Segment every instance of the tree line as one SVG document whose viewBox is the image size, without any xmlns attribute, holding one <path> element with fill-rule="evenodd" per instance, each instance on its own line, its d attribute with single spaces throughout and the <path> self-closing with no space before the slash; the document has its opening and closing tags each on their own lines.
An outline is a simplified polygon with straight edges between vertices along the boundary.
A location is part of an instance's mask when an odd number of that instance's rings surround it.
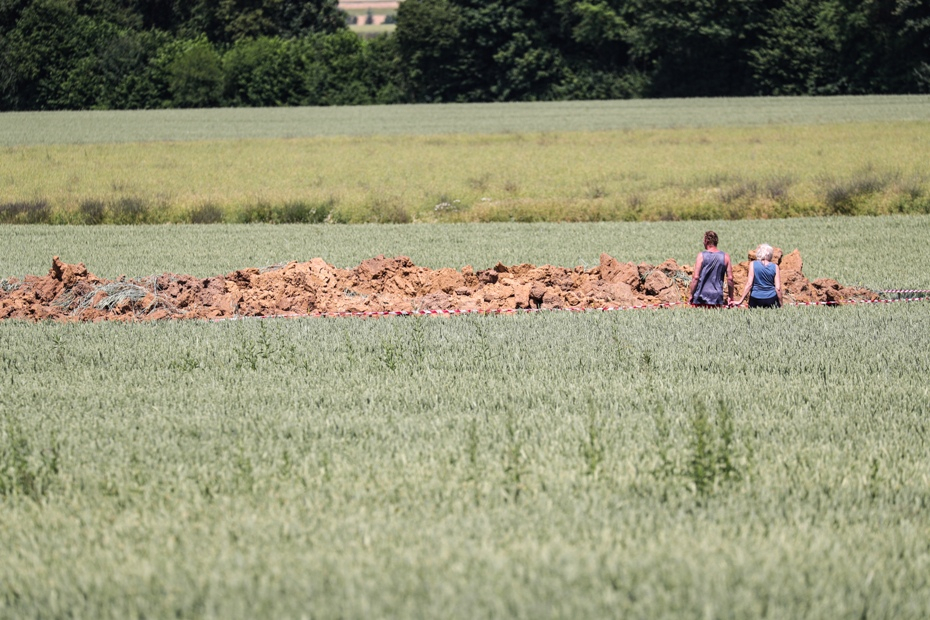
<svg viewBox="0 0 930 620">
<path fill-rule="evenodd" d="M 109 109 L 228 106 L 357 105 L 380 103 L 463 102 L 717 96 L 806 95 L 930 92 L 930 3 L 925 0 L 404 0 L 398 10 L 394 33 L 364 40 L 351 32 L 335 0 L 0 0 L 0 110 Z"/>
</svg>

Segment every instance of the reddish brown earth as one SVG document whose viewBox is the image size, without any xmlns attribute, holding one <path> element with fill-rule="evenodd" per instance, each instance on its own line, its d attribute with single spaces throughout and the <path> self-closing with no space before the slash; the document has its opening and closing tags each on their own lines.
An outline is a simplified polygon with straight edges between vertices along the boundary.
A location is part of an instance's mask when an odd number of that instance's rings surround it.
<svg viewBox="0 0 930 620">
<path fill-rule="evenodd" d="M 415 265 L 406 257 L 368 259 L 353 269 L 339 269 L 318 258 L 303 263 L 293 262 L 267 269 L 247 268 L 222 276 L 199 278 L 187 275 L 165 274 L 137 280 L 104 280 L 90 273 L 83 264 L 65 264 L 55 257 L 47 275 L 0 281 L 0 318 L 71 321 L 189 319 L 211 319 L 249 316 L 320 314 L 355 312 L 463 310 L 474 311 L 619 307 L 684 303 L 692 268 L 669 259 L 657 266 L 619 261 L 604 253 L 594 268 L 498 264 L 494 268 L 475 272 L 471 267 L 433 270 Z M 878 298 L 871 290 L 843 286 L 831 279 L 808 280 L 802 273 L 802 260 L 798 249 L 786 255 L 776 249 L 775 260 L 780 266 L 786 302 L 837 302 Z M 749 261 L 733 266 L 738 296 L 747 277 Z"/>
</svg>

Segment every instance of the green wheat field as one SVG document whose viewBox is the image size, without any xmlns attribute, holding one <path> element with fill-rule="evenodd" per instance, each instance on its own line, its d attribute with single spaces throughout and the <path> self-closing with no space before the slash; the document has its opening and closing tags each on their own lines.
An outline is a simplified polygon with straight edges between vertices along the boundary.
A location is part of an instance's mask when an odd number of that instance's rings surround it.
<svg viewBox="0 0 930 620">
<path fill-rule="evenodd" d="M 99 324 L 0 323 L 0 549 L 0 617 L 534 617 L 921 618 L 930 613 L 930 479 L 927 467 L 927 412 L 930 408 L 930 301 L 884 305 L 711 313 L 683 310 L 480 317 Z M 376 251 L 403 251 L 432 266 L 531 260 L 547 254 L 556 265 L 591 262 L 602 247 L 627 260 L 689 259 L 706 223 L 721 231 L 724 246 L 735 253 L 761 239 L 798 242 L 812 274 L 862 280 L 872 286 L 930 286 L 912 267 L 925 261 L 930 217 L 896 217 L 750 222 L 519 225 L 7 227 L 4 273 L 45 273 L 51 251 L 85 260 L 101 274 L 189 271 L 208 275 L 243 266 L 321 255 L 346 267 Z"/>
<path fill-rule="evenodd" d="M 927 415 L 930 410 L 930 300 L 891 304 L 704 312 L 687 309 L 488 316 L 102 324 L 0 323 L 0 618 L 800 618 L 925 618 L 930 616 L 930 477 Z M 71 225 L 1 225 L 0 281 L 48 272 L 54 254 L 107 278 L 171 272 L 206 276 L 318 257 L 345 268 L 378 254 L 407 256 L 432 268 L 524 263 L 595 266 L 602 251 L 624 261 L 692 263 L 705 230 L 714 229 L 737 261 L 762 241 L 803 252 L 805 274 L 869 287 L 930 289 L 930 214 L 572 223 L 257 224 Z M 425 149 L 432 138 L 454 151 L 467 141 L 538 142 L 542 136 L 473 133 L 409 138 Z M 218 135 L 210 148 L 250 150 L 272 136 L 237 139 Z M 828 139 L 846 126 L 808 120 L 807 130 Z M 122 144 L 96 145 L 74 139 L 70 149 L 94 148 L 99 162 Z M 882 152 L 864 142 L 848 158 L 866 165 Z M 894 160 L 901 177 L 921 174 L 922 161 Z M 194 165 L 184 140 L 151 147 L 178 150 L 178 160 Z M 7 146 L 3 158 L 47 147 L 35 144 Z M 644 127 L 641 131 L 697 133 L 701 127 Z M 683 161 L 707 146 L 694 139 L 681 151 Z M 555 131 L 547 139 L 564 146 L 574 134 Z M 757 127 L 775 140 L 779 127 Z M 80 174 L 113 174 L 90 166 Z"/>
</svg>

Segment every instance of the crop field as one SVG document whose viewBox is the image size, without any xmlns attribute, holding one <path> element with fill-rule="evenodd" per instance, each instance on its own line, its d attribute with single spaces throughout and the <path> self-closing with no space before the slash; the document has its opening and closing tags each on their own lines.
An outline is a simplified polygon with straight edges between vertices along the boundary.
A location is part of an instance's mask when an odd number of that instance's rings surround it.
<svg viewBox="0 0 930 620">
<path fill-rule="evenodd" d="M 0 115 L 0 193 L 0 221 L 12 223 L 174 223 L 322 222 L 351 223 L 701 220 L 930 212 L 930 179 L 923 163 L 930 157 L 929 105 L 926 96 L 797 100 L 766 99 L 635 102 L 583 102 L 547 105 L 397 106 L 344 109 L 173 111 Z"/>
<path fill-rule="evenodd" d="M 417 135 L 468 134 L 550 133 L 650 129 L 731 127 L 778 125 L 812 125 L 845 123 L 930 122 L 930 95 L 894 96 L 781 97 L 513 103 L 267 108 L 191 109 L 116 111 L 7 112 L 0 114 L 0 146 L 11 146 L 263 139 L 290 139 L 335 136 Z"/>
<path fill-rule="evenodd" d="M 501 317 L 122 325 L 0 323 L 0 546 L 0 615 L 7 617 L 534 617 L 922 618 L 930 614 L 930 479 L 927 468 L 927 411 L 930 406 L 930 311 L 924 302 L 881 307 L 791 308 L 771 313 L 679 311 Z"/>
<path fill-rule="evenodd" d="M 155 226 L 9 226 L 2 228 L 5 250 L 0 256 L 0 278 L 46 274 L 54 255 L 69 263 L 84 262 L 92 273 L 110 279 L 123 275 L 136 278 L 168 272 L 210 277 L 248 267 L 262 267 L 320 257 L 337 267 L 349 268 L 374 255 L 409 256 L 415 264 L 435 269 L 471 265 L 475 270 L 492 268 L 499 261 L 509 266 L 524 263 L 591 267 L 597 265 L 602 251 L 620 260 L 658 264 L 671 257 L 681 264 L 693 264 L 705 229 L 715 229 L 721 236 L 721 247 L 739 261 L 762 241 L 789 250 L 799 248 L 804 259 L 804 273 L 812 279 L 827 277 L 848 284 L 874 288 L 930 288 L 930 274 L 916 267 L 926 257 L 930 231 L 930 216 L 880 216 L 696 222 L 377 225 L 177 225 Z"/>
<path fill-rule="evenodd" d="M 16 147 L 4 150 L 6 202 L 0 206 L 0 219 L 13 222 L 91 223 L 230 222 L 275 221 L 335 222 L 582 221 L 773 218 L 803 215 L 930 213 L 930 183 L 924 163 L 930 154 L 930 123 L 899 123 L 739 128 L 645 130 L 625 132 L 346 138 Z"/>
<path fill-rule="evenodd" d="M 927 412 L 930 408 L 930 301 L 877 306 L 714 312 L 683 310 L 479 317 L 102 324 L 0 323 L 0 587 L 0 617 L 523 617 L 922 618 L 930 614 L 930 474 L 927 468 Z M 100 272 L 142 274 L 158 269 L 213 274 L 267 260 L 318 256 L 348 264 L 376 252 L 404 252 L 434 266 L 528 261 L 543 252 L 551 263 L 583 262 L 603 249 L 627 260 L 692 259 L 705 226 L 720 230 L 723 247 L 735 253 L 762 240 L 803 249 L 806 273 L 881 286 L 930 287 L 916 266 L 927 262 L 928 216 L 766 221 L 518 225 L 322 226 L 5 227 L 2 274 L 46 271 L 50 251 L 101 265 Z"/>
<path fill-rule="evenodd" d="M 930 300 L 904 303 L 709 312 L 687 309 L 482 316 L 105 323 L 0 322 L 0 618 L 378 618 L 930 618 L 930 381 Z M 54 255 L 109 279 L 172 272 L 203 277 L 318 257 L 344 268 L 376 255 L 403 256 L 431 268 L 530 263 L 593 267 L 604 251 L 623 261 L 693 263 L 704 230 L 714 229 L 736 261 L 761 242 L 802 251 L 805 275 L 873 288 L 930 289 L 930 176 L 930 99 L 924 96 L 314 109 L 0 114 L 0 220 L 19 224 L 1 226 L 0 279 L 47 273 Z"/>
</svg>

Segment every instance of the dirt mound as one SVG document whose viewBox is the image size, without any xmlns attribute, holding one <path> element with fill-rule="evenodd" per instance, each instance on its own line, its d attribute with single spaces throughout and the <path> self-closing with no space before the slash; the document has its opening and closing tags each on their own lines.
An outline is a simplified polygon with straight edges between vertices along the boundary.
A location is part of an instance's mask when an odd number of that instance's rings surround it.
<svg viewBox="0 0 930 620">
<path fill-rule="evenodd" d="M 599 265 L 590 269 L 525 264 L 475 271 L 470 267 L 433 270 L 415 265 L 406 257 L 368 259 L 353 269 L 339 269 L 318 258 L 303 263 L 293 262 L 265 269 L 245 268 L 220 277 L 198 278 L 187 275 L 164 274 L 133 281 L 124 277 L 111 281 L 96 277 L 82 264 L 65 264 L 56 256 L 46 277 L 27 276 L 21 281 L 14 278 L 0 282 L 0 318 L 74 321 L 179 319 L 184 318 L 210 319 L 249 316 L 322 314 L 398 311 L 481 311 L 648 306 L 683 304 L 693 268 L 670 259 L 657 266 L 621 261 L 602 253 Z M 868 289 L 846 287 L 829 278 L 810 281 L 802 274 L 802 261 L 798 249 L 786 255 L 776 249 L 775 259 L 780 265 L 786 302 L 835 302 L 878 298 Z M 737 295 L 746 281 L 749 261 L 733 266 Z"/>
</svg>

